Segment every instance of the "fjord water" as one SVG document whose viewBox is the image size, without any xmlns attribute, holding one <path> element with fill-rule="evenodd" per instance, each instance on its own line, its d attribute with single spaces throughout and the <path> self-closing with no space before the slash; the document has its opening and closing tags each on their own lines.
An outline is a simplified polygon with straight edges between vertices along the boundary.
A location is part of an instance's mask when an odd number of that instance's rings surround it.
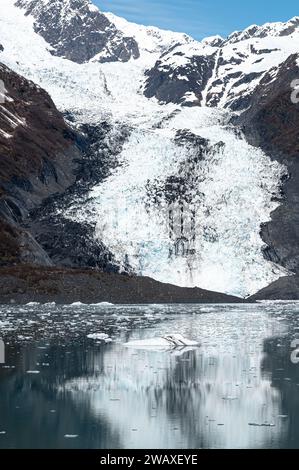
<svg viewBox="0 0 299 470">
<path fill-rule="evenodd" d="M 299 303 L 264 303 L 264 304 L 222 305 L 128 306 L 88 305 L 58 306 L 54 305 L 0 306 L 0 334 L 5 342 L 5 363 L 0 368 L 0 448 L 290 448 L 299 447 L 299 365 L 291 361 L 291 341 L 299 335 Z M 130 340 L 148 338 L 171 332 L 178 332 L 189 338 L 197 340 L 202 344 L 197 348 L 158 350 L 128 348 L 123 344 Z M 87 338 L 90 333 L 106 333 L 113 341 L 106 343 Z"/>
</svg>

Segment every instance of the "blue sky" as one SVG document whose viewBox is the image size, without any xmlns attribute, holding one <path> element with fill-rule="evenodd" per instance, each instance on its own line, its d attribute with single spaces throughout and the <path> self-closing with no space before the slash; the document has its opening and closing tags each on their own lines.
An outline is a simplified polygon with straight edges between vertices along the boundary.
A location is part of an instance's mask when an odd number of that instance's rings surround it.
<svg viewBox="0 0 299 470">
<path fill-rule="evenodd" d="M 243 2 L 239 0 L 93 0 L 102 11 L 110 11 L 131 21 L 148 25 L 154 25 L 162 28 L 185 32 L 198 39 L 211 35 L 218 34 L 225 36 L 236 30 L 242 29 L 254 23 L 261 24 L 270 21 L 285 21 L 299 14 L 298 0 L 286 0 L 282 1 L 268 0 L 252 0 Z"/>
</svg>

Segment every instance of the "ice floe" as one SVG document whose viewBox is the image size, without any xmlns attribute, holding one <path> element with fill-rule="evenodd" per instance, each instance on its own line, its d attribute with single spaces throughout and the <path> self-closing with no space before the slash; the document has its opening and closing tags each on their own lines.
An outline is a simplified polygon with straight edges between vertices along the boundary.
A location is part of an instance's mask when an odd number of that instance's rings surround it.
<svg viewBox="0 0 299 470">
<path fill-rule="evenodd" d="M 161 350 L 168 349 L 190 347 L 196 347 L 200 344 L 196 341 L 191 340 L 184 337 L 180 334 L 167 334 L 160 337 L 150 338 L 142 340 L 136 340 L 125 343 L 125 346 L 129 347 L 138 348 L 144 348 L 163 349 Z"/>
<path fill-rule="evenodd" d="M 89 339 L 97 340 L 107 342 L 107 343 L 112 341 L 108 334 L 102 333 L 91 333 L 93 334 L 88 334 L 87 337 Z"/>
</svg>

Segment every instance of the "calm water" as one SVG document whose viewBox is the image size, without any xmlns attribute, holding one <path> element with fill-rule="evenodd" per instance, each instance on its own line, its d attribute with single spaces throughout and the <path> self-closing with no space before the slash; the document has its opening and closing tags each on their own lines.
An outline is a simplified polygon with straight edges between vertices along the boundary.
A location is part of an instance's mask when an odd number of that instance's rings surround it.
<svg viewBox="0 0 299 470">
<path fill-rule="evenodd" d="M 258 304 L 260 305 L 209 306 L 204 305 L 186 306 L 90 306 L 76 305 L 65 307 L 50 305 L 36 305 L 0 307 L 0 334 L 5 342 L 6 363 L 0 367 L 0 448 L 287 448 L 299 448 L 299 365 L 291 362 L 291 340 L 299 336 L 299 303 Z M 127 340 L 147 338 L 171 332 L 181 332 L 184 336 L 201 341 L 201 348 L 161 351 L 129 349 L 123 345 Z M 86 338 L 88 333 L 107 333 L 113 342 L 105 343 Z"/>
</svg>

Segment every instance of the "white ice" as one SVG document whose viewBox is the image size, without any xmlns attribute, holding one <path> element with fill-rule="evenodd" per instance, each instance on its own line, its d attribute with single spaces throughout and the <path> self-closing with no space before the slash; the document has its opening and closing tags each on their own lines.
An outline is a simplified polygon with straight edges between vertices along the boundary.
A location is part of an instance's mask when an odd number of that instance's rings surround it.
<svg viewBox="0 0 299 470">
<path fill-rule="evenodd" d="M 151 338 L 140 340 L 135 340 L 125 343 L 126 348 L 127 347 L 140 349 L 147 348 L 145 349 L 161 350 L 177 348 L 194 347 L 199 346 L 198 342 L 184 337 L 183 335 L 176 333 L 171 333 L 159 337 Z"/>
</svg>

